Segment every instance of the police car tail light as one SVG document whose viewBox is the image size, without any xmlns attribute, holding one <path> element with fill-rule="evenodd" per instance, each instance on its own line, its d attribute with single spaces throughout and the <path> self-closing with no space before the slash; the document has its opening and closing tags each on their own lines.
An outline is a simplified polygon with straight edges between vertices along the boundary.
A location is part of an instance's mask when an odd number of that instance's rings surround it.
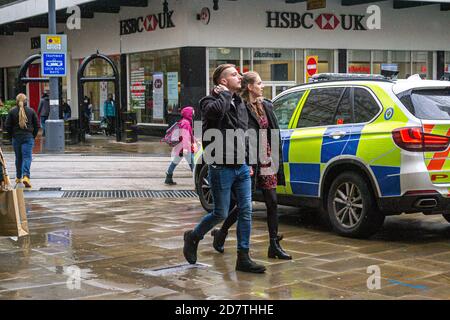
<svg viewBox="0 0 450 320">
<path fill-rule="evenodd" d="M 421 127 L 407 127 L 395 129 L 392 133 L 393 139 L 396 144 L 401 148 L 408 151 L 425 152 L 432 152 L 443 151 L 447 149 L 450 141 L 449 137 L 437 135 L 426 133 L 424 133 Z"/>
</svg>

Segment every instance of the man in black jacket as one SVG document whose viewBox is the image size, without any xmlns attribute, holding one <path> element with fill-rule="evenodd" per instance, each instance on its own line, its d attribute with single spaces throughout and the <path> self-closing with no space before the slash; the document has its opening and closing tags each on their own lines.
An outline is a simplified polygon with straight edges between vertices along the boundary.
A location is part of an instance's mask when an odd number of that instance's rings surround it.
<svg viewBox="0 0 450 320">
<path fill-rule="evenodd" d="M 49 96 L 47 92 L 45 92 L 42 96 L 41 100 L 40 101 L 38 109 L 38 113 L 40 117 L 40 122 L 42 130 L 42 136 L 45 137 L 45 123 L 47 120 L 49 116 L 50 110 L 50 105 Z"/>
<path fill-rule="evenodd" d="M 202 128 L 203 145 L 204 149 L 203 160 L 208 165 L 211 190 L 214 201 L 214 207 L 211 213 L 207 214 L 194 229 L 185 232 L 183 253 L 187 261 L 192 264 L 196 263 L 198 243 L 213 227 L 225 219 L 229 213 L 231 191 L 235 194 L 238 205 L 240 209 L 238 218 L 237 233 L 237 242 L 238 256 L 236 264 L 236 270 L 255 273 L 263 273 L 266 268 L 262 265 L 258 265 L 249 258 L 249 246 L 251 227 L 251 216 L 252 212 L 250 168 L 246 162 L 246 151 L 245 135 L 248 125 L 248 115 L 245 105 L 237 93 L 241 90 L 241 76 L 233 64 L 225 64 L 216 68 L 213 75 L 213 80 L 215 87 L 213 94 L 202 99 L 200 105 L 203 123 Z"/>
</svg>

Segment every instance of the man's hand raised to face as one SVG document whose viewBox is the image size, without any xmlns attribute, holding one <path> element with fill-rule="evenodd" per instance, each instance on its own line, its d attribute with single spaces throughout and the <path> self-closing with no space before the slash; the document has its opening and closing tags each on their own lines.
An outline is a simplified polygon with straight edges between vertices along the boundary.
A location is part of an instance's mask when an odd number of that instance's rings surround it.
<svg viewBox="0 0 450 320">
<path fill-rule="evenodd" d="M 221 84 L 220 84 L 216 86 L 215 85 L 214 92 L 217 94 L 219 94 L 224 91 L 229 91 L 229 89 L 225 86 Z"/>
</svg>

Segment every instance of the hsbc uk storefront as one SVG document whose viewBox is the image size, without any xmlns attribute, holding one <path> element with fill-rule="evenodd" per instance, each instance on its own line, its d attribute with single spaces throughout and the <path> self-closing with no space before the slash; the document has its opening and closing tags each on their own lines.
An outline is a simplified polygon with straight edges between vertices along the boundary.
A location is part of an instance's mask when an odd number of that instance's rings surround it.
<svg viewBox="0 0 450 320">
<path fill-rule="evenodd" d="M 280 6 L 273 2 L 262 0 L 260 4 L 261 10 L 253 9 L 245 21 L 245 26 L 239 37 L 248 41 L 239 48 L 232 46 L 208 47 L 209 86 L 214 67 L 225 62 L 235 63 L 242 71 L 253 70 L 258 71 L 266 84 L 265 95 L 270 98 L 286 88 L 293 85 L 306 82 L 311 72 L 339 72 L 367 74 L 379 74 L 384 63 L 399 70 L 399 78 L 406 78 L 413 74 L 418 74 L 425 79 L 438 79 L 449 69 L 449 43 L 439 41 L 443 38 L 449 40 L 444 30 L 449 27 L 450 12 L 440 10 L 439 5 L 394 9 L 393 1 L 375 2 L 363 5 L 342 6 L 340 1 L 327 1 L 327 7 L 319 10 L 306 10 L 306 3 L 287 4 Z"/>
<path fill-rule="evenodd" d="M 306 2 L 289 3 L 285 0 L 241 0 L 233 1 L 219 0 L 215 11 L 212 0 L 182 1 L 178 0 L 156 1 L 149 0 L 146 7 L 121 6 L 118 13 L 97 13 L 90 19 L 81 19 L 81 30 L 71 30 L 64 24 L 58 24 L 58 31 L 68 35 L 69 71 L 63 89 L 73 108 L 72 114 L 76 115 L 77 97 L 76 72 L 82 59 L 97 51 L 114 58 L 120 68 L 123 105 L 136 111 L 138 122 L 145 126 L 166 126 L 173 115 L 177 115 L 182 106 L 197 105 L 199 99 L 210 91 L 212 83 L 211 78 L 213 70 L 221 63 L 233 63 L 243 72 L 253 70 L 259 72 L 265 84 L 265 96 L 271 98 L 291 86 L 306 82 L 311 74 L 317 72 L 379 73 L 384 63 L 398 68 L 400 79 L 416 73 L 427 79 L 438 79 L 450 67 L 450 11 L 443 11 L 438 4 L 400 8 L 391 0 L 343 6 L 341 0 L 327 0 L 324 9 L 308 10 Z M 29 55 L 39 52 L 32 40 L 45 30 L 32 29 L 28 32 L 15 33 L 13 37 L 0 35 L 0 62 L 2 91 L 0 95 L 7 99 L 14 95 L 14 72 Z M 95 120 L 101 117 L 102 103 L 114 89 L 99 83 L 85 89 L 98 113 Z M 90 75 L 104 74 L 103 66 L 92 66 Z M 349 0 L 348 4 L 357 3 Z"/>
</svg>

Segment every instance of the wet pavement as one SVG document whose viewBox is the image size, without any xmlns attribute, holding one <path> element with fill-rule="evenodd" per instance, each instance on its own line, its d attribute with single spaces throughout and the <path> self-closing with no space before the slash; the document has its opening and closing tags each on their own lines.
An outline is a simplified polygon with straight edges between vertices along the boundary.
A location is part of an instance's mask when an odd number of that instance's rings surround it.
<svg viewBox="0 0 450 320">
<path fill-rule="evenodd" d="M 166 144 L 160 142 L 160 137 L 144 136 L 140 136 L 137 142 L 133 143 L 117 142 L 114 136 L 107 137 L 103 135 L 99 134 L 97 135 L 91 135 L 86 137 L 86 142 L 77 144 L 70 145 L 66 144 L 64 152 L 66 154 L 110 155 L 115 154 L 149 154 L 162 156 L 165 155 L 170 155 L 171 148 Z M 45 153 L 44 146 L 44 138 L 41 137 L 41 133 L 40 132 L 35 141 L 35 144 L 33 150 L 33 155 Z M 13 153 L 12 145 L 1 145 L 3 152 Z"/>
<path fill-rule="evenodd" d="M 182 255 L 183 232 L 194 227 L 204 214 L 197 198 L 174 199 L 144 198 L 63 198 L 39 191 L 43 188 L 54 187 L 66 190 L 193 190 L 194 186 L 187 163 L 180 164 L 175 173 L 176 186 L 168 187 L 163 184 L 164 172 L 170 160 L 170 148 L 159 143 L 159 138 L 143 138 L 136 144 L 119 143 L 94 135 L 87 144 L 66 147 L 66 154 L 43 154 L 41 140 L 37 140 L 32 168 L 33 191 L 26 194 L 30 235 L 19 239 L 0 236 L 0 299 L 297 299 L 450 299 L 450 224 L 440 216 L 426 216 L 419 214 L 388 217 L 381 231 L 368 241 L 340 237 L 325 229 L 316 221 L 314 213 L 286 207 L 280 208 L 280 232 L 284 234 L 282 245 L 294 258 L 290 261 L 267 259 L 268 240 L 264 205 L 255 204 L 251 244 L 252 259 L 267 266 L 267 272 L 262 275 L 235 272 L 236 250 L 235 228 L 230 231 L 224 254 L 214 252 L 210 234 L 200 243 L 198 265 L 188 265 Z M 14 178 L 14 157 L 10 146 L 1 146 L 7 159 L 10 176 Z"/>
<path fill-rule="evenodd" d="M 112 138 L 108 139 L 103 136 L 91 136 L 85 144 L 73 145 L 66 146 L 64 154 L 47 154 L 42 152 L 42 139 L 37 139 L 33 153 L 33 161 L 31 167 L 31 180 L 34 191 L 38 191 L 42 188 L 57 190 L 194 190 L 194 184 L 191 171 L 185 159 L 177 167 L 174 173 L 174 180 L 178 182 L 176 186 L 168 186 L 164 184 L 166 170 L 171 160 L 170 154 L 171 148 L 164 144 L 160 143 L 159 138 L 151 137 L 140 137 L 140 142 L 130 144 L 117 142 Z M 15 180 L 15 157 L 11 146 L 2 146 L 10 177 Z"/>
<path fill-rule="evenodd" d="M 266 265 L 268 271 L 264 275 L 235 272 L 236 246 L 235 228 L 230 231 L 224 254 L 216 253 L 211 246 L 212 239 L 208 234 L 199 245 L 198 265 L 187 265 L 182 254 L 182 233 L 196 224 L 204 213 L 196 199 L 34 199 L 27 201 L 30 235 L 19 239 L 0 237 L 0 299 L 262 299 L 450 299 L 450 225 L 440 216 L 408 215 L 388 218 L 381 232 L 369 240 L 357 240 L 340 237 L 322 228 L 309 213 L 286 207 L 281 208 L 280 231 L 286 236 L 281 245 L 293 255 L 292 262 L 266 258 L 268 244 L 264 206 L 256 203 L 252 230 L 251 255 L 255 260 Z M 379 289 L 368 271 L 369 266 L 378 266 L 381 276 Z M 368 281 L 376 287 L 368 288 Z"/>
</svg>

